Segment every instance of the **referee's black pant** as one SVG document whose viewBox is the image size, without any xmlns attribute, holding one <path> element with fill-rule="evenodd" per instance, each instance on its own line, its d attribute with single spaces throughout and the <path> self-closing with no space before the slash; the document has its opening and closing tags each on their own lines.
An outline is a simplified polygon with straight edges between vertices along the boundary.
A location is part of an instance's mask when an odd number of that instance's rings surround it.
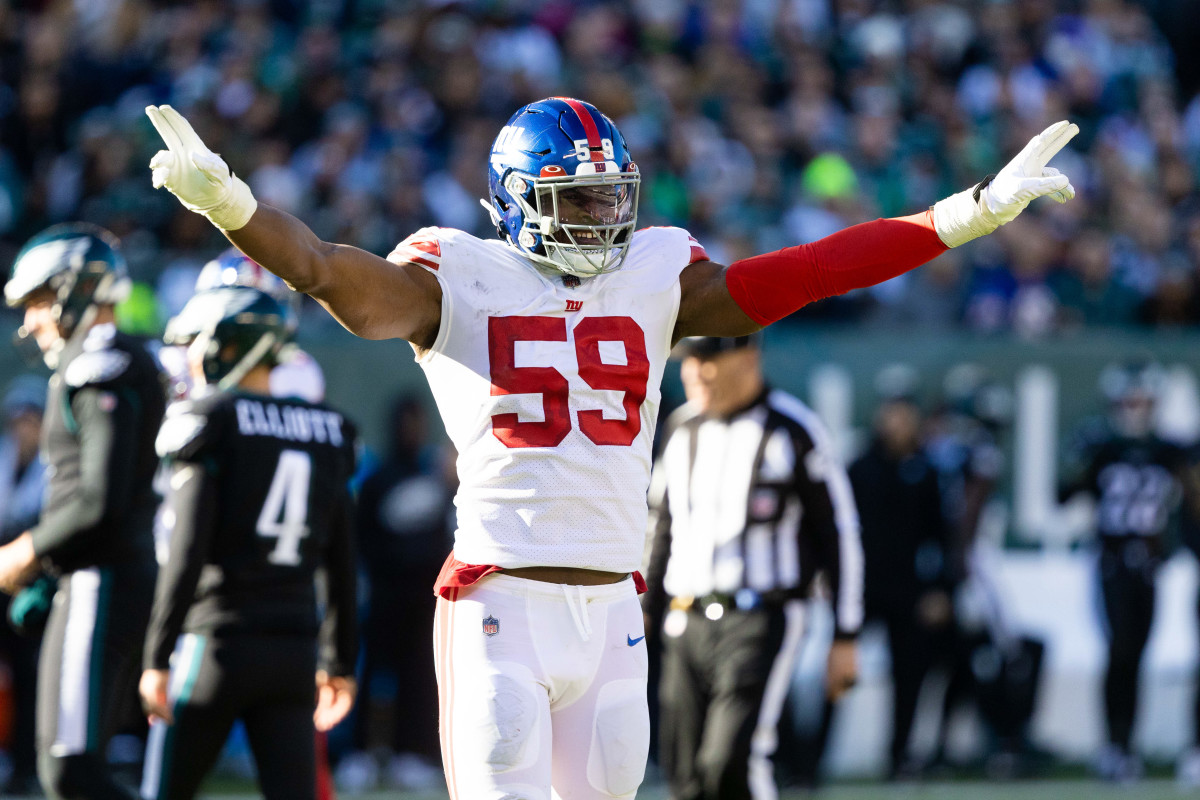
<svg viewBox="0 0 1200 800">
<path fill-rule="evenodd" d="M 313 800 L 315 796 L 315 699 L 316 643 L 311 635 L 238 634 L 219 637 L 190 633 L 182 635 L 173 656 L 169 689 L 174 724 L 154 723 L 147 746 L 141 793 L 144 800 L 190 800 L 196 796 L 202 782 L 215 763 L 236 720 L 242 719 L 257 767 L 259 787 L 266 800 Z"/>
<path fill-rule="evenodd" d="M 45 630 L 38 668 L 37 721 L 38 775 L 44 791 L 51 800 L 127 800 L 135 795 L 115 781 L 106 760 L 107 743 L 123 723 L 133 718 L 144 637 L 153 595 L 156 567 L 150 556 L 141 561 L 80 569 L 61 576 Z"/>
<path fill-rule="evenodd" d="M 659 693 L 661 713 L 660 759 L 670 784 L 672 800 L 758 800 L 777 797 L 772 758 L 776 748 L 780 715 L 785 702 L 803 632 L 805 611 L 802 601 L 794 600 L 784 604 L 745 611 L 723 607 L 720 619 L 710 619 L 703 608 L 670 612 L 664 628 L 662 674 Z M 678 628 L 684 618 L 687 624 L 681 632 Z"/>
</svg>

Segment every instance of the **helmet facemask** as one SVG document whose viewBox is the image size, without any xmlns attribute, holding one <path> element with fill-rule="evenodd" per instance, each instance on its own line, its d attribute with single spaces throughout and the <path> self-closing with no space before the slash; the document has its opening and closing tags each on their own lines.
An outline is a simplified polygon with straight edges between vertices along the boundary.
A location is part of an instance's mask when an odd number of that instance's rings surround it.
<svg viewBox="0 0 1200 800">
<path fill-rule="evenodd" d="M 505 186 L 523 213 L 525 221 L 515 244 L 532 260 L 555 270 L 580 277 L 590 277 L 619 269 L 627 253 L 636 223 L 641 176 L 633 165 L 629 171 L 621 172 L 609 161 L 613 171 L 598 174 L 569 176 L 562 174 L 533 177 L 513 172 L 505 180 Z"/>
</svg>

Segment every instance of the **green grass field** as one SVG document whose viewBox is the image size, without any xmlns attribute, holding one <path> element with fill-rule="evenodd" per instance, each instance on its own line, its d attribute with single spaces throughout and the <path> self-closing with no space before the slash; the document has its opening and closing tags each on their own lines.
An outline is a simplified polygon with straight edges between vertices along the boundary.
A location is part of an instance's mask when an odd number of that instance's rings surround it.
<svg viewBox="0 0 1200 800">
<path fill-rule="evenodd" d="M 1170 780 L 1149 780 L 1127 787 L 1109 786 L 1086 780 L 1052 780 L 1048 781 L 1004 782 L 954 781 L 893 786 L 876 784 L 843 784 L 830 786 L 815 795 L 784 791 L 779 800 L 807 800 L 814 797 L 824 800 L 1103 800 L 1108 798 L 1130 800 L 1179 800 L 1183 798 L 1200 796 L 1198 792 L 1181 790 Z M 446 800 L 443 793 L 404 793 L 393 791 L 380 791 L 354 795 L 340 794 L 341 800 Z M 666 800 L 667 796 L 664 786 L 648 786 L 638 793 L 639 800 Z M 256 795 L 235 792 L 210 794 L 205 797 L 223 800 L 252 800 Z"/>
</svg>

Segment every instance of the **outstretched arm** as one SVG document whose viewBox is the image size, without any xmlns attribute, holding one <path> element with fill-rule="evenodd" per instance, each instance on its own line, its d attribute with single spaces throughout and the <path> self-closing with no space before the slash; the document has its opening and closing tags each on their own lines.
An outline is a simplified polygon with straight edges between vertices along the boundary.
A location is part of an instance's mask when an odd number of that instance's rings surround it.
<svg viewBox="0 0 1200 800">
<path fill-rule="evenodd" d="M 440 323 L 441 291 L 436 278 L 415 264 L 395 264 L 355 247 L 323 242 L 304 223 L 283 211 L 256 202 L 247 185 L 231 173 L 225 162 L 202 142 L 185 118 L 169 106 L 148 107 L 146 112 L 168 148 L 157 153 L 150 164 L 156 189 L 165 186 L 188 208 L 207 217 L 245 254 L 285 280 L 292 288 L 313 296 L 349 331 L 368 339 L 402 338 L 424 348 L 433 344 Z"/>
<path fill-rule="evenodd" d="M 675 330 L 675 340 L 692 335 L 736 336 L 750 333 L 792 313 L 812 301 L 881 283 L 919 266 L 947 250 L 992 231 L 1015 218 L 1035 197 L 1049 196 L 1061 203 L 1075 196 L 1067 177 L 1045 164 L 1078 132 L 1078 126 L 1064 121 L 1052 125 L 1036 137 L 992 179 L 943 200 L 926 212 L 906 217 L 878 220 L 857 225 L 812 243 L 746 259 L 725 267 L 708 262 L 696 262 L 681 273 L 681 302 Z"/>
</svg>

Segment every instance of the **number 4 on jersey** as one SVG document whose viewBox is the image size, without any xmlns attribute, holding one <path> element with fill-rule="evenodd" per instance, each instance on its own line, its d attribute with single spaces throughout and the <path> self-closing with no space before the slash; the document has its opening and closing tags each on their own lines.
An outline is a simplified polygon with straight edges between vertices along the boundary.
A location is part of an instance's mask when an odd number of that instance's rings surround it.
<svg viewBox="0 0 1200 800">
<path fill-rule="evenodd" d="M 287 566 L 298 566 L 301 562 L 299 547 L 300 540 L 308 535 L 307 517 L 312 466 L 311 456 L 307 452 L 295 450 L 283 450 L 280 455 L 279 462 L 257 522 L 256 530 L 259 536 L 278 539 L 276 545 L 267 558 L 270 563 Z"/>
</svg>

